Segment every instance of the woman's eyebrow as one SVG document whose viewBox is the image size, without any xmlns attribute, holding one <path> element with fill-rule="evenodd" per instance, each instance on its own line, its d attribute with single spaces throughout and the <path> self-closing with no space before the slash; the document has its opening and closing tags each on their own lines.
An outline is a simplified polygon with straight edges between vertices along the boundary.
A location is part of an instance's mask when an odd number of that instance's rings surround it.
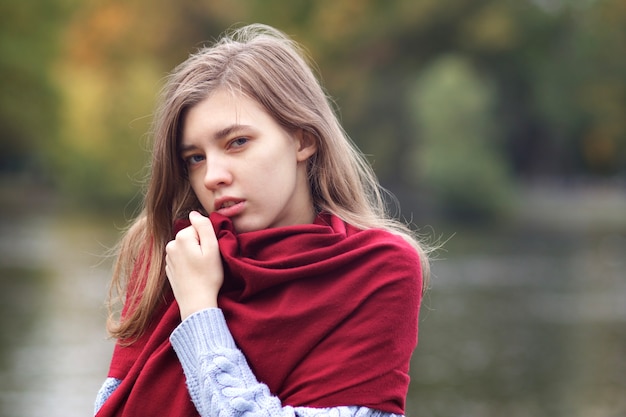
<svg viewBox="0 0 626 417">
<path fill-rule="evenodd" d="M 254 129 L 253 127 L 248 125 L 233 124 L 231 125 L 219 130 L 213 134 L 213 139 L 217 141 L 226 138 L 235 134 L 241 131 Z M 179 153 L 184 153 L 190 151 L 198 150 L 198 146 L 194 144 L 185 144 L 183 140 L 179 148 Z"/>
<path fill-rule="evenodd" d="M 184 153 L 197 150 L 198 148 L 199 147 L 194 144 L 181 144 L 179 147 L 179 154 L 184 154 Z"/>
<path fill-rule="evenodd" d="M 232 135 L 238 132 L 243 130 L 247 130 L 252 128 L 252 126 L 246 125 L 237 124 L 233 124 L 233 125 L 228 126 L 216 132 L 215 132 L 213 136 L 215 140 L 220 140 Z"/>
</svg>

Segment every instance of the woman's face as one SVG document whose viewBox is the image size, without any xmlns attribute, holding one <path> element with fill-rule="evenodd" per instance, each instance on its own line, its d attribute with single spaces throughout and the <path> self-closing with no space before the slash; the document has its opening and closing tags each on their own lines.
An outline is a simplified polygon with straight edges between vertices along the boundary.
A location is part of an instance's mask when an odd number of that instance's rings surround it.
<svg viewBox="0 0 626 417">
<path fill-rule="evenodd" d="M 239 233 L 295 224 L 311 223 L 315 216 L 310 189 L 307 180 L 306 161 L 316 150 L 313 141 L 308 141 L 302 132 L 290 133 L 285 130 L 255 101 L 243 95 L 232 94 L 223 90 L 219 90 L 190 109 L 183 120 L 183 131 L 179 152 L 187 167 L 190 184 L 202 206 L 208 213 L 217 212 L 232 219 L 235 228 Z"/>
</svg>

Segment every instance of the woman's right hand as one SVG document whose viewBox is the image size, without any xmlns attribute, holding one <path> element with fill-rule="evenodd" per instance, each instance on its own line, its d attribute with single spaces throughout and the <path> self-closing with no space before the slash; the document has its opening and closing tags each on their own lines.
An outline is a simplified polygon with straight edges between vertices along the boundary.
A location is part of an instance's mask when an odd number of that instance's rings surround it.
<svg viewBox="0 0 626 417">
<path fill-rule="evenodd" d="M 196 312 L 208 308 L 217 307 L 217 296 L 224 279 L 223 268 L 217 239 L 210 219 L 194 211 L 189 214 L 190 226 L 178 232 L 175 239 L 166 244 L 165 271 L 179 305 L 182 320 Z"/>
</svg>

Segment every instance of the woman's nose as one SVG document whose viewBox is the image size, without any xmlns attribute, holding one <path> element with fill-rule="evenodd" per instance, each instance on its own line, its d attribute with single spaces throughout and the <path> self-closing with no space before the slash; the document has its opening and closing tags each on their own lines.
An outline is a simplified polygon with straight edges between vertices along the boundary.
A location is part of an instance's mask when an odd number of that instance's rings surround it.
<svg viewBox="0 0 626 417">
<path fill-rule="evenodd" d="M 206 169 L 204 179 L 204 185 L 209 189 L 216 189 L 222 186 L 232 184 L 232 173 L 227 163 L 219 158 L 211 158 L 206 160 Z"/>
</svg>

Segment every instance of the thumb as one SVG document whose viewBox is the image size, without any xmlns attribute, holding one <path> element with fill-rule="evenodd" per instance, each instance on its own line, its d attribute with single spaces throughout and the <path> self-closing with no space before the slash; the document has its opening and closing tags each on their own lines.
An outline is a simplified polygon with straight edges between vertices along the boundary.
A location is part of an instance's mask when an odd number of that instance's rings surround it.
<svg viewBox="0 0 626 417">
<path fill-rule="evenodd" d="M 196 231 L 201 248 L 202 252 L 206 254 L 209 249 L 217 240 L 213 226 L 209 218 L 196 211 L 192 211 L 189 215 L 189 219 L 193 227 Z"/>
</svg>

